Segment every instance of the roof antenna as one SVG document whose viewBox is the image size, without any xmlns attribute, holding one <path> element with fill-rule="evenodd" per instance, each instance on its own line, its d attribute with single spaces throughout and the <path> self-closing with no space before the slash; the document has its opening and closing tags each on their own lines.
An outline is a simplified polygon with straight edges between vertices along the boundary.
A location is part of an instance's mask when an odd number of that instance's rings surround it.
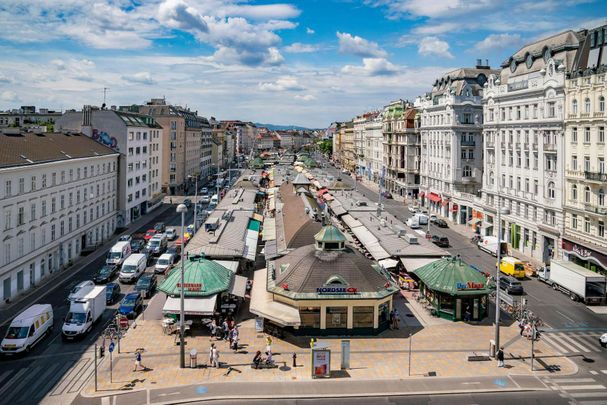
<svg viewBox="0 0 607 405">
<path fill-rule="evenodd" d="M 110 89 L 106 87 L 104 87 L 103 90 L 103 99 L 102 110 L 105 109 L 106 105 L 106 101 L 107 91 Z"/>
</svg>

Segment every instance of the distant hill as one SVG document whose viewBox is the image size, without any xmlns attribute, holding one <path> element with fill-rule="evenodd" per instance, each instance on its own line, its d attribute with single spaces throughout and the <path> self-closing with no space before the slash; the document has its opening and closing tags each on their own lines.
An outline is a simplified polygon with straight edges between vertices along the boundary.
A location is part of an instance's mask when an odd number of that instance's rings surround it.
<svg viewBox="0 0 607 405">
<path fill-rule="evenodd" d="M 309 131 L 313 130 L 313 129 L 292 125 L 277 125 L 273 124 L 253 123 L 258 127 L 265 127 L 271 130 L 292 130 L 290 129 L 297 130 Z"/>
</svg>

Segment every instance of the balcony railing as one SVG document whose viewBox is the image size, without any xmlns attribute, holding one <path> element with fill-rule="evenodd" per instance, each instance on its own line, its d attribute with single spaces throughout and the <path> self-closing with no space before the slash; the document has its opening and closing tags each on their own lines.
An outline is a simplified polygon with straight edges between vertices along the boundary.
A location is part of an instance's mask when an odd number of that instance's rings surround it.
<svg viewBox="0 0 607 405">
<path fill-rule="evenodd" d="M 537 143 L 533 143 L 532 145 L 532 149 L 535 151 L 539 150 L 538 149 L 538 145 Z"/>
<path fill-rule="evenodd" d="M 543 147 L 544 149 L 544 151 L 556 151 L 557 149 L 557 145 L 555 144 L 548 143 L 544 143 Z"/>
<path fill-rule="evenodd" d="M 596 181 L 603 182 L 607 181 L 607 173 L 602 173 L 586 171 L 585 170 L 584 175 L 586 180 Z"/>
<path fill-rule="evenodd" d="M 476 144 L 475 140 L 462 140 L 461 142 L 461 146 L 470 146 L 474 147 Z"/>
</svg>

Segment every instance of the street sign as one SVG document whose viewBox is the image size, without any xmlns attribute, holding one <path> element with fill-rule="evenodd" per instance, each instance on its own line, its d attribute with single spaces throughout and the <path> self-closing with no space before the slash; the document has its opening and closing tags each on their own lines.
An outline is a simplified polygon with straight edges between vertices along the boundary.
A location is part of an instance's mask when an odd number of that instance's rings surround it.
<svg viewBox="0 0 607 405">
<path fill-rule="evenodd" d="M 129 326 L 128 322 L 128 318 L 126 317 L 121 317 L 119 321 L 119 324 L 121 328 L 127 328 Z"/>
<path fill-rule="evenodd" d="M 115 343 L 113 342 L 111 342 L 108 347 L 108 351 L 111 353 L 113 352 L 115 347 Z"/>
</svg>

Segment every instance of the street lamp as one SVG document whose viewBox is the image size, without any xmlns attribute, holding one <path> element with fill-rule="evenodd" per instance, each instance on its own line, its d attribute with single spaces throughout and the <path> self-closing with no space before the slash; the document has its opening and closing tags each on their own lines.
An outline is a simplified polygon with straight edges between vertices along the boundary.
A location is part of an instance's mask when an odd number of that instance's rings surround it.
<svg viewBox="0 0 607 405">
<path fill-rule="evenodd" d="M 193 176 L 189 175 L 190 176 L 187 177 L 191 179 L 193 177 L 195 178 L 195 187 L 194 206 L 194 234 L 196 233 L 197 229 L 197 198 L 198 186 L 197 188 L 199 174 L 197 174 Z"/>
<path fill-rule="evenodd" d="M 499 351 L 500 343 L 500 332 L 499 328 L 500 316 L 500 289 L 499 285 L 500 281 L 501 253 L 502 230 L 501 215 L 510 215 L 510 210 L 506 207 L 501 207 L 498 195 L 498 204 L 497 217 L 498 225 L 497 248 L 497 255 L 496 278 L 496 295 L 495 304 L 496 308 L 495 319 L 495 352 Z"/>
<path fill-rule="evenodd" d="M 185 244 L 184 236 L 185 222 L 185 215 L 187 211 L 187 207 L 183 204 L 179 204 L 176 210 L 178 214 L 181 213 L 181 266 L 180 289 L 180 360 L 180 368 L 185 368 L 184 325 L 184 276 Z"/>
</svg>

